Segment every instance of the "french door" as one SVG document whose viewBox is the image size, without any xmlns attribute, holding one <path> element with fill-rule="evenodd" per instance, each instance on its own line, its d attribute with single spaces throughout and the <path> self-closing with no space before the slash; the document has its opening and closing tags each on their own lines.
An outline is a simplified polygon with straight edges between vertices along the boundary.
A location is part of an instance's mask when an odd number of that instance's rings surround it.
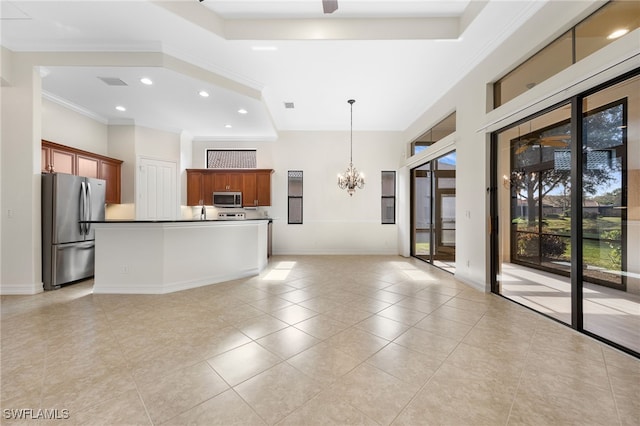
<svg viewBox="0 0 640 426">
<path fill-rule="evenodd" d="M 411 255 L 426 261 L 453 273 L 455 269 L 456 196 L 456 182 L 455 178 L 456 156 L 455 151 L 420 165 L 412 170 L 412 201 L 411 222 L 412 232 Z"/>
</svg>

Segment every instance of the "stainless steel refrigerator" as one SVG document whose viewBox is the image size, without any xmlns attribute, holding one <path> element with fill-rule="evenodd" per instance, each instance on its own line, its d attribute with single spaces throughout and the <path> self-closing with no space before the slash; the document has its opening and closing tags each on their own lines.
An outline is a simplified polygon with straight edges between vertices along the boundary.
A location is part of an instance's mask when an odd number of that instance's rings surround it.
<svg viewBox="0 0 640 426">
<path fill-rule="evenodd" d="M 99 179 L 87 178 L 61 173 L 47 173 L 42 175 L 42 275 L 45 290 L 53 290 L 64 284 L 88 278 L 94 276 L 95 240 L 93 225 L 82 221 L 100 221 L 105 219 L 105 193 L 106 181 Z"/>
</svg>

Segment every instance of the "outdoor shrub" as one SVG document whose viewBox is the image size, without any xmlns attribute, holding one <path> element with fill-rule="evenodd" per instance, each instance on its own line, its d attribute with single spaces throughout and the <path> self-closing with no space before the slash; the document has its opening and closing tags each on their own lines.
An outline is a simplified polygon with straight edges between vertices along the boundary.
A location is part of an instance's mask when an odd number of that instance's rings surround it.
<svg viewBox="0 0 640 426">
<path fill-rule="evenodd" d="M 538 235 L 533 233 L 517 233 L 517 254 L 520 256 L 537 256 L 538 250 Z"/>
<path fill-rule="evenodd" d="M 556 235 L 543 235 L 541 240 L 542 250 L 543 257 L 548 258 L 557 258 L 561 257 L 565 253 L 567 245 L 564 239 Z"/>
<path fill-rule="evenodd" d="M 540 236 L 535 233 L 517 233 L 517 253 L 519 256 L 536 257 L 538 256 L 538 244 L 541 244 L 542 258 L 553 259 L 561 258 L 565 253 L 567 246 L 567 244 L 564 239 L 556 235 L 544 235 Z"/>
<path fill-rule="evenodd" d="M 610 247 L 609 256 L 612 265 L 614 269 L 619 269 L 621 265 L 622 255 L 622 248 L 621 244 L 622 232 L 620 229 L 613 229 L 615 230 L 605 231 L 602 234 L 602 239 L 609 240 L 607 243 Z"/>
</svg>

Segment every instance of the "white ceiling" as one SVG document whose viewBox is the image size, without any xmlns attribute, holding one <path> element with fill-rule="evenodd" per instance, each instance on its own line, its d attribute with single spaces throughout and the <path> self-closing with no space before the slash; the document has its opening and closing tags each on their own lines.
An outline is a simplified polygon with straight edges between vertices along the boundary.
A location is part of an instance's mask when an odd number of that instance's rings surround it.
<svg viewBox="0 0 640 426">
<path fill-rule="evenodd" d="M 545 3 L 539 0 L 481 2 L 465 0 L 452 1 L 338 0 L 339 9 L 331 15 L 323 15 L 321 0 L 253 1 L 180 0 L 176 1 L 2 1 L 1 44 L 14 51 L 59 52 L 55 55 L 45 55 L 43 87 L 46 97 L 88 112 L 107 123 L 130 123 L 178 132 L 184 130 L 199 139 L 234 140 L 275 140 L 279 130 L 340 130 L 349 129 L 349 106 L 346 99 L 354 98 L 354 130 L 404 130 L 430 106 Z M 110 87 L 96 77 L 118 77 L 128 86 Z M 129 56 L 115 60 L 108 52 L 128 52 Z M 139 82 L 140 77 L 150 77 L 155 83 L 148 87 Z M 100 52 L 98 59 L 77 52 Z M 197 95 L 203 88 L 211 94 L 205 99 Z M 284 102 L 294 102 L 295 109 L 285 109 Z M 115 111 L 116 104 L 126 106 L 126 112 Z M 149 59 L 148 51 L 159 55 Z M 236 112 L 243 107 L 248 114 Z"/>
</svg>

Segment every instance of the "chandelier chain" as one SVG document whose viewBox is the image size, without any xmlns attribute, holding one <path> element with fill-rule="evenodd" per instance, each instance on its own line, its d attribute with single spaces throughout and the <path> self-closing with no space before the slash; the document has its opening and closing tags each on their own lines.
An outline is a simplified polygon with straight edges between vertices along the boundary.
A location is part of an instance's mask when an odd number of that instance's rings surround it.
<svg viewBox="0 0 640 426">
<path fill-rule="evenodd" d="M 364 175 L 357 170 L 353 165 L 353 104 L 356 100 L 351 99 L 347 101 L 350 105 L 350 162 L 345 174 L 338 174 L 338 187 L 341 189 L 347 189 L 348 194 L 351 196 L 355 193 L 356 188 L 361 189 L 364 187 Z"/>
</svg>

